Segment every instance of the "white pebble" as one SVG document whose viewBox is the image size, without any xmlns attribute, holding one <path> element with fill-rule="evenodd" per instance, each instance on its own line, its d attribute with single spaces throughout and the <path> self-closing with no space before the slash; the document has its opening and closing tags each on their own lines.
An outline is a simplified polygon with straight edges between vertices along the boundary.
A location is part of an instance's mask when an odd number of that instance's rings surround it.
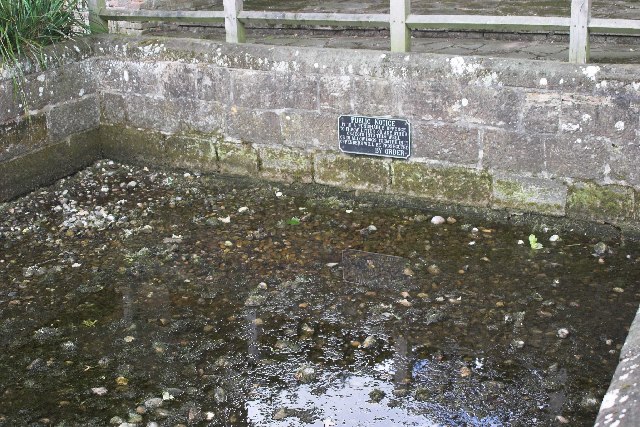
<svg viewBox="0 0 640 427">
<path fill-rule="evenodd" d="M 238 213 L 243 213 L 249 210 L 249 208 L 245 206 L 238 208 Z"/>
<path fill-rule="evenodd" d="M 283 195 L 283 193 L 279 191 L 278 190 L 275 194 L 276 197 L 282 197 Z"/>
<path fill-rule="evenodd" d="M 562 339 L 563 339 L 567 338 L 570 334 L 569 330 L 565 328 L 560 328 L 557 332 L 557 336 Z"/>
<path fill-rule="evenodd" d="M 102 396 L 106 394 L 109 391 L 104 387 L 96 387 L 91 389 L 92 393 L 98 395 L 98 396 Z"/>
<path fill-rule="evenodd" d="M 436 225 L 440 225 L 446 222 L 445 218 L 444 218 L 441 216 L 435 216 L 431 218 L 431 223 Z"/>
<path fill-rule="evenodd" d="M 555 234 L 553 235 L 549 238 L 550 243 L 551 242 L 555 242 L 560 240 L 560 237 L 558 235 Z"/>
<path fill-rule="evenodd" d="M 127 184 L 127 188 L 133 188 L 137 186 L 137 182 L 135 181 L 131 181 Z"/>
</svg>

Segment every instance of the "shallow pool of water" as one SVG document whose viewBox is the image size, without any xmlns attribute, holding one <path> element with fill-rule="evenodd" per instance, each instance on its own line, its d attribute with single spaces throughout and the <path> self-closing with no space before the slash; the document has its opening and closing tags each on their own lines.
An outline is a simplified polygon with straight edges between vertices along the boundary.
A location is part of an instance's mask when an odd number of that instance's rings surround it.
<svg viewBox="0 0 640 427">
<path fill-rule="evenodd" d="M 599 239 L 546 228 L 506 227 L 478 220 L 411 208 L 379 206 L 369 200 L 344 197 L 314 188 L 307 192 L 282 184 L 141 169 L 103 161 L 81 173 L 0 207 L 0 401 L 0 425 L 111 425 L 393 426 L 504 426 L 589 425 L 594 420 L 639 301 L 639 245 L 621 240 L 603 243 Z M 532 232 L 543 248 L 532 249 L 528 238 Z M 438 225 L 431 223 L 432 215 L 443 215 L 448 221 Z"/>
</svg>

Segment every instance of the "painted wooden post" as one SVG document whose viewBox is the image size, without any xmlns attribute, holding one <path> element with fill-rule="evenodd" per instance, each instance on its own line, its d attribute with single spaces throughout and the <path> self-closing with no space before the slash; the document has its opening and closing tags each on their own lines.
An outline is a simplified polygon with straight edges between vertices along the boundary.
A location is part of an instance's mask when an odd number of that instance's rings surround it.
<svg viewBox="0 0 640 427">
<path fill-rule="evenodd" d="M 590 49 L 589 42 L 589 30 L 590 16 L 592 0 L 572 0 L 571 9 L 570 42 L 569 62 L 583 64 L 589 60 Z"/>
<path fill-rule="evenodd" d="M 92 34 L 100 33 L 104 33 L 108 32 L 108 22 L 102 18 L 101 18 L 99 14 L 101 10 L 106 8 L 106 0 L 88 0 L 87 3 L 89 14 L 89 24 L 90 30 Z"/>
<path fill-rule="evenodd" d="M 245 43 L 245 31 L 244 24 L 238 20 L 238 16 L 243 9 L 243 0 L 224 0 L 225 21 L 226 41 L 230 43 Z"/>
<path fill-rule="evenodd" d="M 411 0 L 390 0 L 390 28 L 391 50 L 393 52 L 406 52 L 410 50 L 410 31 L 406 24 L 407 18 L 410 13 L 410 6 Z"/>
</svg>

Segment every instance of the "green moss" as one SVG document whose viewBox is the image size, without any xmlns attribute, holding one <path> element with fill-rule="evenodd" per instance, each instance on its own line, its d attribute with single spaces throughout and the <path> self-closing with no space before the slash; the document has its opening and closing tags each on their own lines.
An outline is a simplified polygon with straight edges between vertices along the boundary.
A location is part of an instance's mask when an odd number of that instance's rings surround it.
<svg viewBox="0 0 640 427">
<path fill-rule="evenodd" d="M 312 182 L 313 178 L 313 165 L 312 156 L 306 153 L 284 148 L 262 147 L 258 149 L 260 161 L 260 173 L 263 178 L 279 181 L 292 182 Z"/>
<path fill-rule="evenodd" d="M 248 175 L 255 176 L 258 172 L 258 158 L 257 153 L 250 145 L 237 143 L 221 142 L 218 146 L 218 155 L 220 170 L 221 173 L 233 175 Z"/>
<path fill-rule="evenodd" d="M 441 167 L 409 162 L 393 162 L 393 192 L 417 196 L 431 200 L 449 203 L 457 203 L 470 206 L 488 206 L 491 198 L 492 188 L 492 181 L 491 176 L 488 172 L 456 167 Z"/>
<path fill-rule="evenodd" d="M 610 222 L 615 222 L 627 220 L 633 217 L 634 203 L 635 194 L 633 188 L 616 185 L 599 185 L 592 183 L 578 183 L 570 188 L 567 204 L 567 212 L 568 216 L 592 220 L 596 220 Z"/>
<path fill-rule="evenodd" d="M 389 168 L 388 163 L 380 159 L 373 159 L 368 157 L 340 155 L 329 155 L 317 157 L 316 164 L 315 179 L 318 183 L 342 187 L 344 188 L 365 190 L 370 191 L 385 191 L 389 182 Z"/>
<path fill-rule="evenodd" d="M 99 146 L 99 136 L 96 131 L 90 131 L 81 134 L 77 134 L 65 141 L 56 144 L 52 144 L 7 162 L 0 163 L 0 201 L 5 201 L 44 185 L 48 185 L 56 180 L 69 175 L 89 165 L 100 157 Z"/>
<path fill-rule="evenodd" d="M 519 180 L 501 179 L 495 178 L 493 184 L 493 207 L 513 209 L 521 211 L 561 216 L 565 214 L 566 194 L 566 187 L 550 182 L 547 183 L 536 180 L 523 178 Z"/>
<path fill-rule="evenodd" d="M 215 147 L 219 139 L 218 134 L 180 134 L 168 136 L 159 132 L 135 129 L 120 125 L 102 125 L 101 132 L 103 153 L 105 157 L 123 162 L 144 165 L 148 164 L 173 168 L 180 168 L 210 172 L 217 171 L 218 167 Z"/>
</svg>

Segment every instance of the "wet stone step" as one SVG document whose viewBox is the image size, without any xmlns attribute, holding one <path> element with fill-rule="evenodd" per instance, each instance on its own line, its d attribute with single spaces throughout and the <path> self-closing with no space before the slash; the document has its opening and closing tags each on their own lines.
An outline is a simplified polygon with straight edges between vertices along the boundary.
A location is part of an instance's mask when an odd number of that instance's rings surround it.
<svg viewBox="0 0 640 427">
<path fill-rule="evenodd" d="M 424 425 L 477 426 L 592 425 L 640 299 L 640 247 L 633 242 L 580 235 L 546 225 L 508 227 L 474 216 L 389 205 L 318 186 L 291 186 L 263 181 L 133 167 L 103 160 L 77 174 L 0 207 L 0 359 L 0 426 L 35 425 L 72 425 L 357 426 Z"/>
</svg>

